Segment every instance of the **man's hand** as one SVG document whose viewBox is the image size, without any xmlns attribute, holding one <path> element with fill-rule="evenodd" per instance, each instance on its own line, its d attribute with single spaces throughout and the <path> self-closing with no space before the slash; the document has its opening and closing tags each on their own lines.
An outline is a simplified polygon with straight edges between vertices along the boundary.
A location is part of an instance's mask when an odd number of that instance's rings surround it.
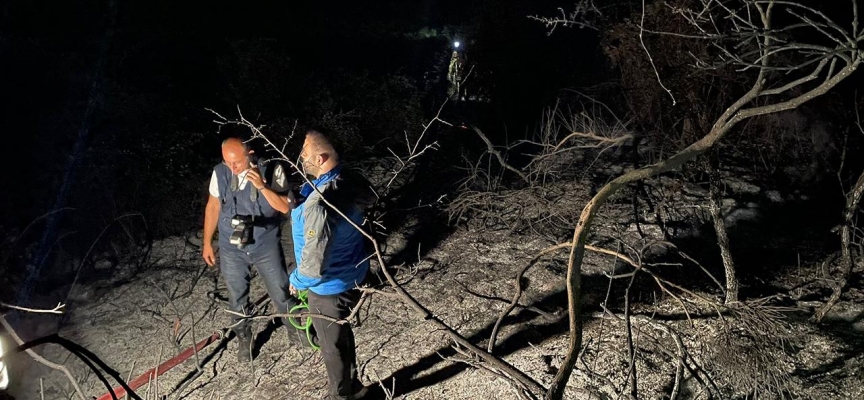
<svg viewBox="0 0 864 400">
<path fill-rule="evenodd" d="M 293 286 L 294 285 L 289 283 L 289 294 L 296 297 L 297 295 L 297 289 Z"/>
<path fill-rule="evenodd" d="M 208 244 L 204 244 L 202 252 L 202 257 L 207 265 L 211 267 L 215 267 L 215 262 L 216 260 L 214 251 L 212 245 Z"/>
<path fill-rule="evenodd" d="M 254 187 L 260 191 L 264 188 L 266 183 L 262 177 L 261 178 L 260 172 L 257 167 L 253 165 L 251 169 L 247 173 L 246 178 Z"/>
</svg>

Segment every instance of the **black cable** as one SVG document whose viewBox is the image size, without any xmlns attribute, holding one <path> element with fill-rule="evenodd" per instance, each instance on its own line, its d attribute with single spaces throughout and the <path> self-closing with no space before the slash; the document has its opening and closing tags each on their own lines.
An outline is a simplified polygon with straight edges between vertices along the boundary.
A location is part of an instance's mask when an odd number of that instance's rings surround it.
<svg viewBox="0 0 864 400">
<path fill-rule="evenodd" d="M 52 334 L 25 343 L 13 349 L 12 352 L 19 353 L 43 344 L 52 343 L 60 345 L 83 361 L 97 376 L 100 381 L 104 384 L 114 400 L 118 400 L 113 388 L 101 372 L 93 363 L 97 365 L 108 374 L 117 381 L 130 397 L 137 400 L 142 400 L 126 382 L 120 377 L 119 373 L 111 368 L 94 354 L 82 346 L 67 339 L 61 337 L 57 334 Z"/>
</svg>

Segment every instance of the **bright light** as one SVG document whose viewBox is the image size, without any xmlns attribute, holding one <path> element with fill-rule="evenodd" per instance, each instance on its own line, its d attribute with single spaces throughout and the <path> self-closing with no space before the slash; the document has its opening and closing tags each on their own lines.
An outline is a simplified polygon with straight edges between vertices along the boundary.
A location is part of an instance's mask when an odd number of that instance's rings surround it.
<svg viewBox="0 0 864 400">
<path fill-rule="evenodd" d="M 460 42 L 459 41 L 455 41 L 454 43 L 454 47 L 457 48 L 461 47 L 460 46 Z"/>
<path fill-rule="evenodd" d="M 9 384 L 9 380 L 8 371 L 3 361 L 0 361 L 0 390 L 3 390 L 7 388 Z M 0 339 L 0 356 L 4 355 L 3 354 L 3 343 Z"/>
</svg>

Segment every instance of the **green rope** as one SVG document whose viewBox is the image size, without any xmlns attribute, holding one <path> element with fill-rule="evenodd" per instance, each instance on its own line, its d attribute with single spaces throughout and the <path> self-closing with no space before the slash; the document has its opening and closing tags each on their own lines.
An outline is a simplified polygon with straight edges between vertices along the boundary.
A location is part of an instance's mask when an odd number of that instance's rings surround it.
<svg viewBox="0 0 864 400">
<path fill-rule="evenodd" d="M 306 317 L 305 322 L 301 323 L 299 319 L 294 317 L 288 317 L 288 321 L 294 328 L 305 331 L 307 340 L 313 349 L 319 350 L 321 346 L 315 345 L 312 333 L 312 327 L 313 325 L 311 317 Z M 309 310 L 308 299 L 308 290 L 299 291 L 297 297 L 300 303 L 289 310 L 290 314 L 298 313 Z"/>
</svg>

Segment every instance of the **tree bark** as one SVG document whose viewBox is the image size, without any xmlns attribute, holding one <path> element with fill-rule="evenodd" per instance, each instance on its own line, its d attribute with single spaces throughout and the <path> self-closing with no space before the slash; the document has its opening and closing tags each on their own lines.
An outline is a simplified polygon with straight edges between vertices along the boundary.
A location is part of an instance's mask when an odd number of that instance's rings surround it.
<svg viewBox="0 0 864 400">
<path fill-rule="evenodd" d="M 717 244 L 720 250 L 725 275 L 726 289 L 725 303 L 728 304 L 738 301 L 738 294 L 739 284 L 728 238 L 725 222 L 722 213 L 722 182 L 719 172 L 718 167 L 711 162 L 711 160 L 705 159 L 703 165 L 709 177 L 709 191 L 708 208 L 711 215 L 714 229 L 716 234 Z"/>
</svg>

